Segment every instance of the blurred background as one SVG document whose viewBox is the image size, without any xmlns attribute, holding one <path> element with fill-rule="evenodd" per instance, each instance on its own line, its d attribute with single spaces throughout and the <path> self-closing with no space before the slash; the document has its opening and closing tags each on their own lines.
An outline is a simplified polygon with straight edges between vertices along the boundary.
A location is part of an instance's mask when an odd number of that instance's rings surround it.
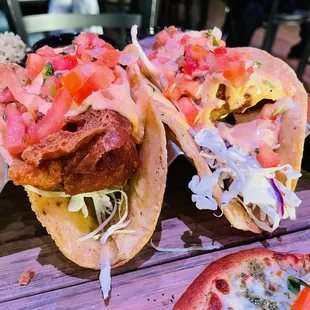
<svg viewBox="0 0 310 310">
<path fill-rule="evenodd" d="M 102 34 L 121 49 L 128 41 L 128 29 L 132 23 L 136 23 L 141 27 L 143 36 L 152 35 L 166 26 L 173 25 L 186 29 L 199 29 L 212 28 L 216 26 L 222 30 L 228 46 L 252 46 L 262 48 L 283 59 L 291 65 L 310 92 L 310 66 L 308 65 L 310 50 L 310 0 L 304 0 L 161 0 L 37 0 L 0 0 L 0 32 L 11 31 L 20 35 L 25 42 L 31 47 L 39 40 L 57 33 L 66 33 L 75 31 L 86 30 Z"/>
</svg>

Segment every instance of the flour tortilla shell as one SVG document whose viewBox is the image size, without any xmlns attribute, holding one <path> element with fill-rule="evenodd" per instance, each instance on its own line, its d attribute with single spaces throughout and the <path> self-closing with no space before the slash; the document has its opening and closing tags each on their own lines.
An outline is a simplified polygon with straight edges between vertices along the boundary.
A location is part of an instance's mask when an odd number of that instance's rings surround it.
<svg viewBox="0 0 310 310">
<path fill-rule="evenodd" d="M 81 266 L 94 269 L 100 269 L 101 253 L 106 252 L 110 253 L 110 261 L 112 268 L 119 266 L 124 264 L 138 253 L 149 240 L 155 228 L 161 209 L 165 187 L 167 170 L 167 164 L 166 141 L 164 128 L 158 116 L 150 105 L 147 114 L 147 121 L 143 143 L 139 152 L 140 160 L 140 167 L 134 177 L 130 180 L 126 191 L 128 196 L 129 206 L 129 212 L 128 217 L 131 221 L 125 229 L 131 230 L 135 230 L 135 234 L 128 234 L 114 235 L 103 245 L 98 241 L 91 239 L 84 241 L 78 241 L 79 238 L 84 236 L 94 230 L 98 225 L 97 221 L 94 216 L 84 217 L 81 212 L 69 212 L 68 209 L 69 198 L 47 198 L 30 191 L 28 193 L 32 208 L 39 220 L 51 236 L 62 253 L 72 261 Z"/>
</svg>

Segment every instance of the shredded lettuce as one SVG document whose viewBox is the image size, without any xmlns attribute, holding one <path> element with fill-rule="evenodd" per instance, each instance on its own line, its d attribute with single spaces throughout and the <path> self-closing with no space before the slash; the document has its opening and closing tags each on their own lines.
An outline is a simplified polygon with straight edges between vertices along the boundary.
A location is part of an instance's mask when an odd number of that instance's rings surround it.
<svg viewBox="0 0 310 310">
<path fill-rule="evenodd" d="M 256 159 L 247 152 L 235 146 L 227 146 L 219 134 L 217 129 L 202 129 L 195 137 L 195 141 L 202 149 L 201 153 L 214 170 L 211 176 L 205 176 L 200 179 L 197 175 L 193 177 L 189 184 L 189 188 L 193 191 L 192 199 L 198 209 L 216 210 L 218 206 L 212 195 L 214 186 L 218 184 L 223 190 L 221 210 L 223 210 L 230 201 L 235 200 L 239 201 L 256 224 L 262 229 L 270 232 L 276 229 L 279 225 L 281 218 L 296 219 L 296 213 L 295 209 L 300 205 L 301 201 L 291 189 L 291 182 L 302 175 L 298 172 L 294 171 L 290 165 L 286 165 L 272 168 L 261 168 Z M 283 217 L 278 210 L 278 201 L 277 196 L 269 180 L 276 177 L 276 171 L 280 171 L 286 176 L 287 180 L 285 185 L 275 179 L 276 184 L 283 196 L 285 207 L 285 211 Z"/>
</svg>

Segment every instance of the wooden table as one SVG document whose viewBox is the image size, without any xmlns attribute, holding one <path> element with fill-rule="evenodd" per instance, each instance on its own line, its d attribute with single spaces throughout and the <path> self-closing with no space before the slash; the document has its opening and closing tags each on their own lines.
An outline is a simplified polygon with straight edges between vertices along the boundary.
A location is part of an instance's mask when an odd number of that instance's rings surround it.
<svg viewBox="0 0 310 310">
<path fill-rule="evenodd" d="M 299 183 L 298 195 L 303 201 L 297 212 L 298 221 L 284 220 L 278 230 L 269 238 L 265 235 L 256 235 L 231 228 L 225 217 L 215 218 L 211 212 L 197 210 L 191 202 L 187 184 L 194 172 L 184 158 L 180 158 L 170 167 L 164 205 L 161 216 L 153 236 L 154 244 L 163 247 L 186 247 L 194 245 L 214 246 L 218 248 L 208 252 L 175 253 L 157 252 L 148 243 L 141 252 L 126 265 L 113 271 L 112 286 L 112 295 L 107 309 L 139 310 L 144 309 L 171 309 L 176 301 L 198 274 L 211 262 L 225 255 L 244 249 L 258 247 L 267 247 L 273 250 L 302 253 L 310 252 L 310 178 L 308 173 Z M 98 272 L 78 267 L 63 256 L 32 213 L 26 196 L 22 188 L 8 184 L 0 197 L 0 309 L 106 309 L 101 296 L 98 278 Z M 34 270 L 36 274 L 28 286 L 20 287 L 19 276 L 27 270 Z"/>
</svg>

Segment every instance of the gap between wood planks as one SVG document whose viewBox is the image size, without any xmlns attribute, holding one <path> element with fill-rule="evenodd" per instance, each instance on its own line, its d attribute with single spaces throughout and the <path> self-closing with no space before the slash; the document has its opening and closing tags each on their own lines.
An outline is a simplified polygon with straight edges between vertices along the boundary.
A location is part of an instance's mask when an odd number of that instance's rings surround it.
<svg viewBox="0 0 310 310">
<path fill-rule="evenodd" d="M 2 276 L 0 280 L 0 301 L 8 301 L 41 294 L 45 292 L 50 292 L 69 287 L 96 281 L 98 278 L 98 272 L 91 270 L 79 267 L 63 257 L 49 236 L 44 236 L 40 238 L 29 239 L 28 242 L 23 241 L 11 242 L 5 245 L 9 247 L 15 245 L 20 246 L 25 249 L 32 246 L 31 242 L 33 242 L 34 249 L 6 257 L 0 259 L 0 268 Z M 176 262 L 188 257 L 198 257 L 206 254 L 205 252 L 185 253 L 163 253 L 155 252 L 150 246 L 146 246 L 134 259 L 124 266 L 118 269 L 114 273 L 114 277 L 128 273 L 137 270 L 143 270 L 168 263 L 173 261 Z M 207 227 L 218 226 L 226 232 L 219 240 L 223 248 L 227 249 L 247 245 L 259 240 L 268 242 L 264 236 L 246 233 L 230 228 L 228 223 L 224 218 L 214 219 L 211 214 L 210 220 L 207 216 L 204 223 Z M 303 205 L 299 210 L 300 219 L 298 222 L 286 221 L 282 221 L 287 230 L 280 230 L 273 236 L 279 236 L 306 229 L 309 225 L 310 221 L 310 191 L 304 191 L 297 194 L 303 199 Z M 166 246 L 171 246 L 171 237 L 177 242 L 176 237 L 173 233 L 179 230 L 177 225 L 181 225 L 176 218 L 171 219 L 168 215 L 168 220 L 162 219 L 159 229 L 165 229 L 161 234 L 158 230 L 154 235 L 154 239 L 161 239 Z M 34 264 L 37 274 L 31 283 L 25 287 L 20 287 L 18 283 L 19 276 L 26 270 L 32 267 Z M 164 216 L 176 208 L 168 209 L 162 212 Z M 38 255 L 41 251 L 45 253 L 38 262 Z M 170 232 L 171 220 L 175 224 Z M 55 262 L 61 263 L 61 269 Z M 169 233 L 168 239 L 164 232 Z M 192 222 L 198 221 L 195 217 Z M 206 241 L 210 243 L 212 239 Z M 145 256 L 149 258 L 145 261 Z M 233 236 L 228 239 L 229 235 Z M 185 228 L 181 226 L 181 230 Z"/>
<path fill-rule="evenodd" d="M 280 238 L 276 237 L 263 241 L 240 246 L 237 250 L 235 247 L 167 263 L 163 265 L 159 265 L 116 276 L 113 279 L 112 297 L 109 302 L 109 310 L 114 309 L 139 310 L 171 309 L 173 305 L 188 286 L 201 271 L 211 262 L 224 256 L 240 250 L 249 249 L 263 246 L 277 251 L 303 253 L 310 248 L 310 229 L 285 235 Z M 100 309 L 105 307 L 101 295 L 99 285 L 99 281 L 93 281 L 84 284 L 80 284 L 69 287 L 56 290 L 3 303 L 3 309 L 8 309 L 12 310 L 21 309 L 21 305 L 27 309 L 67 309 Z"/>
</svg>

